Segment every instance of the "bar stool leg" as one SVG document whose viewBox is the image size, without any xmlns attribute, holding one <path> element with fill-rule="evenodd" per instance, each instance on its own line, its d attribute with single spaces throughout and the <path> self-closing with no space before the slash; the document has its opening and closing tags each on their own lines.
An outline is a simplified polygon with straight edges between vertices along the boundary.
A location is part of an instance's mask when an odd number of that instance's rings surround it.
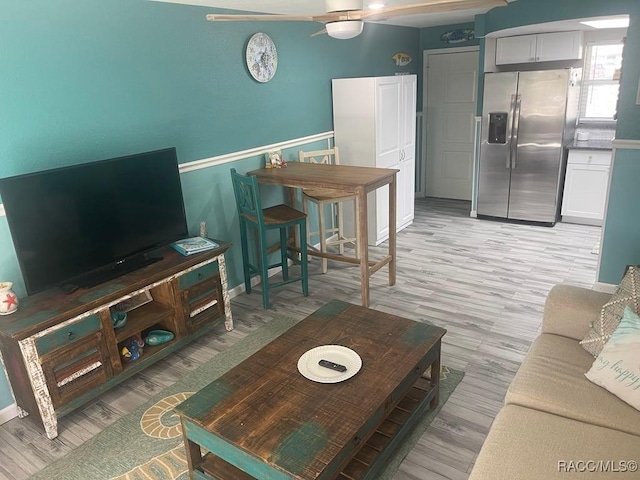
<svg viewBox="0 0 640 480">
<path fill-rule="evenodd" d="M 263 305 L 264 309 L 268 309 L 270 305 L 269 300 L 269 290 L 268 267 L 267 250 L 266 235 L 263 227 L 259 227 L 259 234 L 258 234 L 260 246 L 260 265 L 262 288 Z"/>
<path fill-rule="evenodd" d="M 323 202 L 318 202 L 319 220 L 320 244 L 320 250 L 322 253 L 326 253 L 326 240 L 325 217 L 325 211 L 324 213 L 325 206 Z M 322 260 L 322 274 L 327 273 L 328 269 L 328 260 L 323 257 Z"/>
<path fill-rule="evenodd" d="M 283 280 L 285 281 L 289 279 L 288 264 L 288 228 L 280 228 L 280 248 L 281 252 L 282 274 Z"/>
<path fill-rule="evenodd" d="M 358 216 L 359 204 L 358 197 L 354 197 L 354 202 L 355 236 L 355 258 L 360 259 L 359 247 L 360 229 L 360 225 L 358 221 Z"/>
<path fill-rule="evenodd" d="M 345 238 L 344 229 L 344 213 L 343 208 L 344 210 L 343 202 L 338 202 L 338 206 L 337 210 L 338 214 L 338 240 L 340 241 L 339 246 L 339 252 L 342 256 L 344 253 L 344 243 L 341 241 Z"/>
<path fill-rule="evenodd" d="M 303 202 L 303 210 L 306 216 L 306 218 L 309 218 L 309 201 L 303 194 L 302 204 Z M 307 231 L 306 242 L 307 240 L 307 245 L 311 244 L 312 240 L 311 235 L 312 235 L 311 228 L 308 228 Z M 296 259 L 298 259 L 299 258 L 297 254 L 296 255 Z M 295 245 L 298 246 L 300 245 Z"/>
<path fill-rule="evenodd" d="M 243 268 L 244 279 L 245 285 L 245 290 L 247 294 L 251 294 L 251 283 L 249 265 L 248 245 L 247 234 L 247 227 L 246 223 L 242 217 L 240 217 L 241 248 L 242 252 Z"/>
<path fill-rule="evenodd" d="M 301 264 L 302 288 L 303 296 L 308 296 L 309 292 L 308 285 L 308 259 L 307 244 L 306 240 L 307 236 L 307 228 L 306 219 L 299 223 L 300 232 L 300 236 Z"/>
</svg>

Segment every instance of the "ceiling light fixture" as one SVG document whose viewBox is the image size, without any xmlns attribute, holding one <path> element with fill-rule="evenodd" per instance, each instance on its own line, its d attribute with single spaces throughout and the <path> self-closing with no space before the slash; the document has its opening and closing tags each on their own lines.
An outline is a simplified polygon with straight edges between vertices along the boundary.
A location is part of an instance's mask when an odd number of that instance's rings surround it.
<svg viewBox="0 0 640 480">
<path fill-rule="evenodd" d="M 358 36 L 363 30 L 363 22 L 359 20 L 340 21 L 327 23 L 326 26 L 327 33 L 330 37 L 338 39 L 349 39 Z"/>
<path fill-rule="evenodd" d="M 583 21 L 579 23 L 598 29 L 613 28 L 625 28 L 629 26 L 629 18 L 627 17 L 625 18 L 603 19 L 601 20 Z"/>
</svg>

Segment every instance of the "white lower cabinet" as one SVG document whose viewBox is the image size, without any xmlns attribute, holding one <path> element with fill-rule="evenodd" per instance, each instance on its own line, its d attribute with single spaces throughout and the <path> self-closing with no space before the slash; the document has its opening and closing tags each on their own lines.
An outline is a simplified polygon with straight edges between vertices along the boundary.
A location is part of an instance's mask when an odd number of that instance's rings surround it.
<svg viewBox="0 0 640 480">
<path fill-rule="evenodd" d="M 602 225 L 608 187 L 611 158 L 611 151 L 570 150 L 567 165 L 561 214 L 563 222 L 597 225 Z"/>
</svg>

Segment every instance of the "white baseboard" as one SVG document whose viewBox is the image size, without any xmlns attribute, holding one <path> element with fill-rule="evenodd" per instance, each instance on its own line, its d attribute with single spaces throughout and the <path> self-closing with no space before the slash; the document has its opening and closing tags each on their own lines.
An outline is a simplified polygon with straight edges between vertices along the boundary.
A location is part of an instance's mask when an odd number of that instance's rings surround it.
<svg viewBox="0 0 640 480">
<path fill-rule="evenodd" d="M 0 410 L 0 425 L 5 423 L 14 418 L 18 416 L 17 404 L 14 403 Z"/>
<path fill-rule="evenodd" d="M 602 226 L 603 222 L 603 219 L 592 219 L 583 217 L 567 216 L 562 215 L 561 220 L 564 223 L 580 224 L 585 225 L 598 226 Z"/>
<path fill-rule="evenodd" d="M 245 292 L 245 286 L 244 281 L 242 283 L 228 291 L 230 298 L 233 298 Z M 281 272 L 282 268 L 280 267 L 275 267 L 269 270 L 268 276 L 271 277 Z M 257 275 L 251 278 L 251 287 L 255 286 L 259 284 L 261 280 L 260 276 Z M 289 261 L 290 265 L 293 262 Z"/>
<path fill-rule="evenodd" d="M 616 292 L 618 285 L 611 284 L 599 282 L 595 282 L 592 288 L 592 290 L 600 292 L 608 293 L 612 294 Z"/>
</svg>

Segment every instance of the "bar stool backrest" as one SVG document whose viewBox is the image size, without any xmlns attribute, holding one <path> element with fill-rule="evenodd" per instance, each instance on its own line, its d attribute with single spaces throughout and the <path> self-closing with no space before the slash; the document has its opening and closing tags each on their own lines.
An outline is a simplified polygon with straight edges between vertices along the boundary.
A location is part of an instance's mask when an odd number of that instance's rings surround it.
<svg viewBox="0 0 640 480">
<path fill-rule="evenodd" d="M 299 151 L 299 162 L 317 163 L 324 164 L 330 164 L 339 165 L 339 151 L 337 146 L 331 149 L 311 151 Z"/>
<path fill-rule="evenodd" d="M 236 169 L 231 168 L 231 175 L 238 213 L 244 217 L 259 224 L 264 224 L 262 207 L 258 187 L 257 178 L 252 175 L 248 176 L 237 173 Z"/>
</svg>

